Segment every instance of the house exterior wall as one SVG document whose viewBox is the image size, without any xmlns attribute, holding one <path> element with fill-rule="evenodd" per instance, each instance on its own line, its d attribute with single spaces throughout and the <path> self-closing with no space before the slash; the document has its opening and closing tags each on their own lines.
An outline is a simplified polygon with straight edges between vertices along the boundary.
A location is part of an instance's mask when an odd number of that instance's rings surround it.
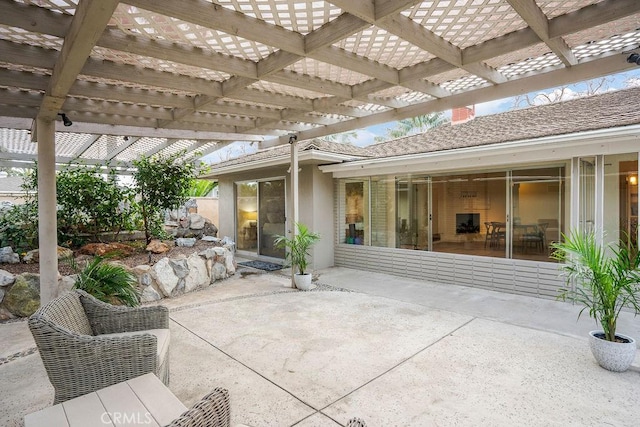
<svg viewBox="0 0 640 427">
<path fill-rule="evenodd" d="M 333 205 L 333 180 L 330 175 L 322 173 L 317 167 L 314 166 L 309 168 L 312 176 L 312 188 L 305 192 L 311 200 L 306 209 L 311 211 L 309 216 L 311 219 L 312 229 L 321 234 L 321 240 L 313 247 L 313 269 L 319 269 L 329 267 L 334 265 L 334 236 L 335 228 L 334 217 L 331 213 L 331 208 Z"/>
<path fill-rule="evenodd" d="M 299 176 L 299 221 L 309 226 L 311 230 L 320 233 L 321 239 L 311 250 L 311 268 L 317 269 L 333 266 L 333 236 L 334 228 L 333 216 L 325 209 L 333 205 L 333 180 L 330 175 L 322 173 L 315 164 L 307 164 L 300 167 Z M 235 182 L 261 180 L 273 178 L 285 178 L 287 201 L 287 230 L 291 229 L 290 207 L 291 193 L 290 176 L 287 171 L 289 165 L 278 167 L 258 170 L 254 170 L 244 173 L 226 175 L 218 179 L 219 195 L 220 202 L 218 207 L 219 217 L 219 237 L 227 236 L 235 240 L 236 229 Z"/>
<path fill-rule="evenodd" d="M 338 244 L 335 249 L 335 265 L 338 266 L 401 276 L 446 285 L 458 285 L 531 296 L 547 299 L 556 299 L 560 288 L 564 285 L 564 281 L 559 277 L 557 264 L 513 259 L 505 259 L 457 254 L 352 245 Z"/>
</svg>

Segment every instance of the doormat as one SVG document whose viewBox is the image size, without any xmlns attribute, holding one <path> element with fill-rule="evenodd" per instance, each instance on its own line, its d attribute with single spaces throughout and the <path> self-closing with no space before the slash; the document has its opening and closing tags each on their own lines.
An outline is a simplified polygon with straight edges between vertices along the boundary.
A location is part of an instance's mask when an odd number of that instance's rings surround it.
<svg viewBox="0 0 640 427">
<path fill-rule="evenodd" d="M 238 265 L 259 269 L 267 271 L 276 271 L 282 269 L 283 265 L 278 264 L 269 262 L 252 260 L 254 261 L 249 261 L 239 262 Z"/>
</svg>

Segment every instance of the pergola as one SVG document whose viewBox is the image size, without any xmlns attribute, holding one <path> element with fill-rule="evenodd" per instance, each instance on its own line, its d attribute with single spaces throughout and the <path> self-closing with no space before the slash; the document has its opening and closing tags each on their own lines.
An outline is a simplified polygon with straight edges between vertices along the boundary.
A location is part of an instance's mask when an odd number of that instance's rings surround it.
<svg viewBox="0 0 640 427">
<path fill-rule="evenodd" d="M 0 0 L 0 129 L 0 166 L 18 166 L 38 158 L 42 302 L 51 298 L 57 276 L 54 172 L 57 162 L 102 163 L 109 160 L 127 166 L 136 156 L 185 150 L 207 154 L 233 141 L 256 141 L 263 147 L 287 143 L 295 133 L 298 141 L 343 132 L 385 122 L 501 98 L 623 71 L 638 65 L 626 62 L 629 51 L 640 46 L 640 0 L 441 0 L 343 0 L 321 1 L 268 0 Z M 59 114 L 64 112 L 74 125 L 65 128 Z"/>
</svg>

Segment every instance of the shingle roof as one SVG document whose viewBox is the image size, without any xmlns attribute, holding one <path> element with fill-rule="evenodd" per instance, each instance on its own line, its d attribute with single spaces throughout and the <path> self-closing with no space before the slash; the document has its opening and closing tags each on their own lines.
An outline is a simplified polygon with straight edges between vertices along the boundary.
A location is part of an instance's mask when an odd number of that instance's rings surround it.
<svg viewBox="0 0 640 427">
<path fill-rule="evenodd" d="M 452 126 L 448 124 L 419 134 L 388 141 L 362 148 L 351 145 L 318 140 L 301 142 L 300 150 L 319 150 L 324 152 L 354 156 L 349 160 L 359 160 L 365 158 L 382 158 L 450 150 L 460 148 L 479 146 L 601 129 L 640 124 L 640 109 L 636 101 L 640 98 L 640 87 L 638 87 L 552 104 L 521 109 L 488 116 L 478 117 L 468 122 Z M 221 167 L 254 162 L 289 155 L 289 146 L 278 146 L 212 166 L 214 170 Z"/>
<path fill-rule="evenodd" d="M 350 156 L 354 158 L 361 158 L 370 156 L 366 149 L 349 144 L 332 142 L 318 139 L 305 141 L 299 144 L 299 151 L 308 151 L 315 150 L 326 153 Z M 265 160 L 274 159 L 279 157 L 288 158 L 290 151 L 289 145 L 283 145 L 261 150 L 254 153 L 212 165 L 211 166 L 212 171 L 225 167 Z"/>
<path fill-rule="evenodd" d="M 640 109 L 637 102 L 640 97 L 640 88 L 632 88 L 558 103 L 526 108 L 478 118 L 462 124 L 441 126 L 420 134 L 380 143 L 368 147 L 368 153 L 377 158 L 432 152 L 536 138 L 630 125 L 640 123 Z"/>
</svg>

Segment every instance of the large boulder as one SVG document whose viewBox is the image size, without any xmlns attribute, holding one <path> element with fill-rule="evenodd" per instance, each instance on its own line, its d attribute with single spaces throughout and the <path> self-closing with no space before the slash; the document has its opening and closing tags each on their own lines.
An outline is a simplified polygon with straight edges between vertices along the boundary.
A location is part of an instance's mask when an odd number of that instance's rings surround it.
<svg viewBox="0 0 640 427">
<path fill-rule="evenodd" d="M 212 283 L 217 280 L 221 280 L 226 278 L 227 276 L 227 271 L 224 265 L 220 263 L 215 263 L 212 268 L 211 275 L 211 281 Z"/>
<path fill-rule="evenodd" d="M 204 287 L 210 283 L 210 276 L 204 259 L 198 255 L 194 253 L 187 259 L 187 263 L 189 271 L 187 276 L 185 278 L 185 286 L 184 288 L 185 292 L 190 292 L 200 287 Z"/>
<path fill-rule="evenodd" d="M 211 238 L 217 238 L 218 229 L 210 220 L 206 219 L 205 220 L 205 224 L 203 230 L 203 232 L 204 236 L 208 236 Z"/>
<path fill-rule="evenodd" d="M 159 289 L 165 297 L 171 296 L 179 281 L 179 279 L 176 275 L 172 266 L 168 258 L 164 257 L 152 267 L 152 275 Z"/>
<path fill-rule="evenodd" d="M 193 213 L 188 215 L 189 223 L 189 228 L 193 230 L 200 230 L 204 229 L 205 225 L 205 218 L 200 215 L 196 213 Z"/>
<path fill-rule="evenodd" d="M 15 281 L 15 276 L 11 273 L 5 270 L 0 269 L 0 288 L 8 286 L 14 283 Z"/>
<path fill-rule="evenodd" d="M 2 263 L 15 264 L 20 262 L 20 259 L 19 254 L 13 252 L 13 249 L 9 246 L 4 247 L 0 248 L 0 263 Z"/>
<path fill-rule="evenodd" d="M 40 306 L 40 286 L 38 274 L 25 273 L 17 276 L 14 284 L 6 293 L 3 303 L 4 307 L 15 316 L 22 317 L 27 317 L 33 314 Z"/>
<path fill-rule="evenodd" d="M 189 267 L 187 263 L 187 260 L 185 256 L 181 256 L 177 258 L 169 259 L 169 264 L 173 269 L 176 276 L 181 279 L 187 276 L 189 272 Z"/>
<path fill-rule="evenodd" d="M 143 303 L 156 301 L 162 299 L 162 295 L 159 294 L 153 287 L 154 286 L 148 286 L 143 289 L 143 290 L 140 297 L 140 301 Z"/>
</svg>

